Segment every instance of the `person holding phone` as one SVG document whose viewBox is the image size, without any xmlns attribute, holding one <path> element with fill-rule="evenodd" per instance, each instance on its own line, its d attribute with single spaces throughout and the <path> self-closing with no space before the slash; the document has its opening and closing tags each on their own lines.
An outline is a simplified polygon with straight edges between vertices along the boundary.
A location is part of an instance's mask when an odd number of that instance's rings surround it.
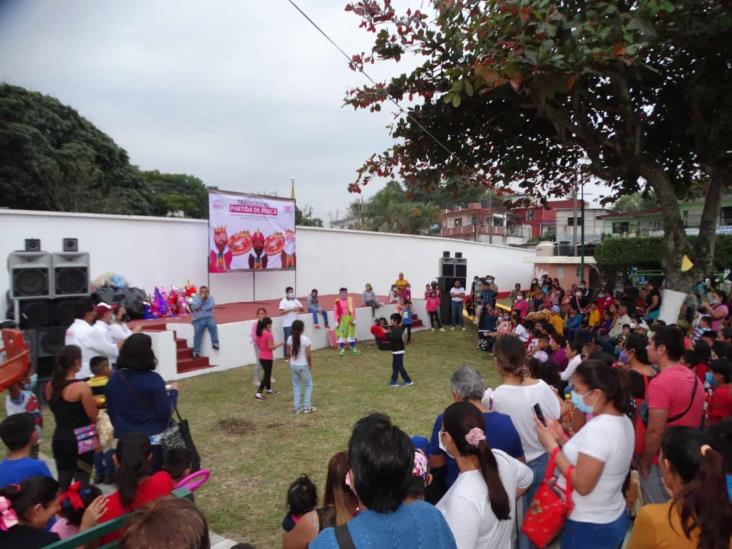
<svg viewBox="0 0 732 549">
<path fill-rule="evenodd" d="M 566 475 L 569 468 L 573 466 L 572 480 L 574 489 L 572 496 L 574 507 L 568 518 L 562 534 L 561 549 L 616 549 L 620 547 L 630 526 L 630 520 L 622 488 L 629 471 L 634 447 L 634 426 L 627 415 L 632 409 L 628 375 L 622 368 L 615 368 L 600 360 L 589 359 L 580 364 L 572 377 L 572 401 L 579 411 L 593 416 L 571 439 L 567 437 L 559 423 L 552 419 L 535 419 L 535 428 L 540 441 L 548 453 L 557 452 L 556 463 L 561 475 Z"/>
</svg>

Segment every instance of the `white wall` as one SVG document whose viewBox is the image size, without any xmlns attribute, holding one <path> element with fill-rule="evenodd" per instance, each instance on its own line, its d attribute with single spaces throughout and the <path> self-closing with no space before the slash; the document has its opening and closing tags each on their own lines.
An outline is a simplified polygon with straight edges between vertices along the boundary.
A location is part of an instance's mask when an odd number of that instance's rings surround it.
<svg viewBox="0 0 732 549">
<path fill-rule="evenodd" d="M 296 286 L 298 295 L 305 295 L 311 288 L 318 288 L 322 294 L 336 293 L 339 287 L 346 286 L 352 291 L 360 292 L 366 282 L 372 283 L 377 293 L 384 295 L 401 270 L 413 285 L 413 293 L 419 297 L 424 284 L 438 277 L 438 262 L 443 250 L 462 253 L 467 260 L 469 280 L 475 275 L 494 274 L 500 290 L 510 290 L 515 281 L 527 286 L 532 276 L 531 264 L 521 262 L 523 258 L 533 256 L 534 251 L 446 238 L 299 227 L 297 238 L 298 269 L 296 275 L 292 272 L 258 273 L 256 280 L 256 299 L 280 298 L 286 285 Z M 156 286 L 184 285 L 188 280 L 197 285 L 207 282 L 207 222 L 201 220 L 13 210 L 0 210 L 0 257 L 7 257 L 10 252 L 24 248 L 24 238 L 40 238 L 44 251 L 60 251 L 62 237 L 79 238 L 79 249 L 90 253 L 92 279 L 108 271 L 123 275 L 131 285 L 150 291 Z M 243 272 L 210 274 L 211 291 L 219 304 L 252 300 L 252 274 Z M 9 288 L 7 269 L 0 269 L 0 291 L 3 295 Z M 5 300 L 0 298 L 0 316 L 5 314 Z"/>
</svg>

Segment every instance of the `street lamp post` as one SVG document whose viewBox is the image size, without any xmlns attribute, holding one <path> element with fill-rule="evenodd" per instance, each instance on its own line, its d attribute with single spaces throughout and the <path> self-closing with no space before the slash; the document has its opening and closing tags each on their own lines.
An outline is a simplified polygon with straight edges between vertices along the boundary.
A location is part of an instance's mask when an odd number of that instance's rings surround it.
<svg viewBox="0 0 732 549">
<path fill-rule="evenodd" d="M 585 212 L 584 189 L 584 172 L 581 176 L 581 211 L 580 215 L 581 223 L 580 251 L 580 273 L 581 271 L 580 281 L 584 279 L 585 245 Z"/>
</svg>

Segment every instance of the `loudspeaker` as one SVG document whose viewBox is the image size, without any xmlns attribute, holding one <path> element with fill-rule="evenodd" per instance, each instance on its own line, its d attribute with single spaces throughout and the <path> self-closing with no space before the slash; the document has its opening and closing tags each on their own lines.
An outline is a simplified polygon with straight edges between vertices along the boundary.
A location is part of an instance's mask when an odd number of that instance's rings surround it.
<svg viewBox="0 0 732 549">
<path fill-rule="evenodd" d="M 24 250 L 27 252 L 41 252 L 41 239 L 25 239 L 25 246 Z"/>
<path fill-rule="evenodd" d="M 456 252 L 455 254 L 455 258 L 457 259 L 461 259 L 462 257 L 462 252 Z"/>
<path fill-rule="evenodd" d="M 78 238 L 62 238 L 62 248 L 63 252 L 78 252 Z"/>
<path fill-rule="evenodd" d="M 55 326 L 57 327 L 42 328 L 26 331 L 31 339 L 31 348 L 36 360 L 41 358 L 50 357 L 55 357 L 56 353 L 64 346 L 66 327 L 62 326 Z"/>
<path fill-rule="evenodd" d="M 448 251 L 443 251 L 442 253 L 442 257 L 445 258 L 450 258 L 450 252 Z"/>
<path fill-rule="evenodd" d="M 75 318 L 75 309 L 78 298 L 73 298 L 69 299 L 65 298 L 63 299 L 59 299 L 53 300 L 53 325 L 67 327 L 73 323 Z"/>
<path fill-rule="evenodd" d="M 76 296 L 80 297 L 89 295 L 89 254 L 85 252 L 64 252 L 52 254 L 53 262 L 53 295 L 67 297 Z"/>
<path fill-rule="evenodd" d="M 450 263 L 442 263 L 440 270 L 440 277 L 446 277 L 451 278 L 455 276 L 455 265 Z"/>
<path fill-rule="evenodd" d="M 19 306 L 20 317 L 19 322 L 21 329 L 34 329 L 49 326 L 53 324 L 53 310 L 52 305 L 53 301 L 49 299 L 43 300 L 28 300 L 20 301 Z"/>
<path fill-rule="evenodd" d="M 51 254 L 44 252 L 27 252 L 17 251 L 10 254 L 7 262 L 10 281 L 10 298 L 22 300 L 46 297 L 50 297 L 52 293 L 50 278 L 52 259 Z"/>
</svg>

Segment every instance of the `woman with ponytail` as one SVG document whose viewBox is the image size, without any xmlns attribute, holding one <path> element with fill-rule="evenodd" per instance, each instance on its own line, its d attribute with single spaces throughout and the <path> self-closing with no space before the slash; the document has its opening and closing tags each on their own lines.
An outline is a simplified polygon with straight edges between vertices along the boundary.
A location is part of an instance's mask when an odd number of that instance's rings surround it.
<svg viewBox="0 0 732 549">
<path fill-rule="evenodd" d="M 59 505 L 59 484 L 53 479 L 42 476 L 35 476 L 27 479 L 20 484 L 11 484 L 0 489 L 0 546 L 4 549 L 33 549 L 40 548 L 60 540 L 58 534 L 45 531 L 45 527 L 54 515 Z"/>
<path fill-rule="evenodd" d="M 59 483 L 62 490 L 67 490 L 73 480 L 80 482 L 82 486 L 88 485 L 94 459 L 94 451 L 89 451 L 79 454 L 75 430 L 95 423 L 99 412 L 89 384 L 75 378 L 82 366 L 82 350 L 76 345 L 68 345 L 61 348 L 57 353 L 51 379 L 44 388 L 45 398 L 54 416 L 56 426 L 52 441 L 52 451 L 56 465 Z"/>
<path fill-rule="evenodd" d="M 317 408 L 311 405 L 312 386 L 313 386 L 311 373 L 312 367 L 311 342 L 309 338 L 303 335 L 304 329 L 304 323 L 300 320 L 294 320 L 291 327 L 291 333 L 286 342 L 287 348 L 291 349 L 289 360 L 293 386 L 293 410 L 296 416 L 301 413 L 308 414 L 315 412 Z M 302 385 L 304 385 L 304 400 L 301 401 Z"/>
<path fill-rule="evenodd" d="M 542 380 L 533 379 L 526 364 L 526 353 L 524 343 L 515 335 L 505 335 L 499 337 L 494 344 L 493 351 L 496 360 L 495 368 L 503 384 L 496 387 L 491 397 L 484 397 L 483 404 L 485 408 L 509 415 L 520 437 L 527 464 L 534 474 L 533 481 L 523 500 L 523 509 L 527 509 L 533 495 L 541 484 L 548 461 L 548 454 L 539 440 L 534 423 L 535 417 L 533 406 L 538 405 L 546 418 L 558 420 L 560 416 L 560 402 L 554 389 Z M 521 549 L 532 547 L 527 539 L 522 533 L 519 540 Z"/>
<path fill-rule="evenodd" d="M 568 518 L 561 539 L 562 549 L 617 549 L 621 545 L 630 525 L 630 521 L 622 488 L 629 471 L 634 447 L 634 427 L 628 416 L 632 409 L 627 372 L 620 368 L 614 368 L 604 361 L 589 359 L 580 364 L 571 379 L 573 385 L 572 402 L 578 410 L 593 417 L 569 440 L 559 424 L 554 420 L 546 419 L 546 427 L 539 419 L 535 419 L 535 428 L 542 443 L 548 452 L 556 454 L 556 465 L 562 475 L 566 475 L 569 468 L 574 467 L 572 475 L 573 490 L 572 495 L 573 509 Z"/>
<path fill-rule="evenodd" d="M 712 448 L 714 444 L 710 436 L 694 428 L 675 426 L 666 430 L 661 443 L 660 463 L 664 484 L 672 499 L 667 503 L 646 505 L 639 511 L 628 545 L 629 549 L 669 548 L 678 549 L 728 549 L 732 540 L 732 505 L 728 497 L 721 453 Z"/>
<path fill-rule="evenodd" d="M 116 466 L 116 481 L 117 491 L 109 496 L 107 512 L 102 516 L 100 522 L 104 522 L 114 519 L 142 506 L 149 502 L 169 494 L 174 489 L 175 483 L 167 471 L 159 471 L 151 474 L 151 463 L 153 452 L 148 436 L 142 433 L 126 433 L 119 441 L 113 458 Z M 102 538 L 103 543 L 109 543 L 116 540 L 120 537 L 120 532 L 114 532 Z"/>
<path fill-rule="evenodd" d="M 500 450 L 492 450 L 486 440 L 484 419 L 479 409 L 469 402 L 461 401 L 453 404 L 445 410 L 440 438 L 440 445 L 446 453 L 456 460 L 460 473 L 457 479 L 437 505 L 437 509 L 443 514 L 452 532 L 458 549 L 468 549 L 484 547 L 511 549 L 511 535 L 514 528 L 516 515 L 516 500 L 527 491 L 533 480 L 533 474 L 529 467 Z"/>
</svg>

